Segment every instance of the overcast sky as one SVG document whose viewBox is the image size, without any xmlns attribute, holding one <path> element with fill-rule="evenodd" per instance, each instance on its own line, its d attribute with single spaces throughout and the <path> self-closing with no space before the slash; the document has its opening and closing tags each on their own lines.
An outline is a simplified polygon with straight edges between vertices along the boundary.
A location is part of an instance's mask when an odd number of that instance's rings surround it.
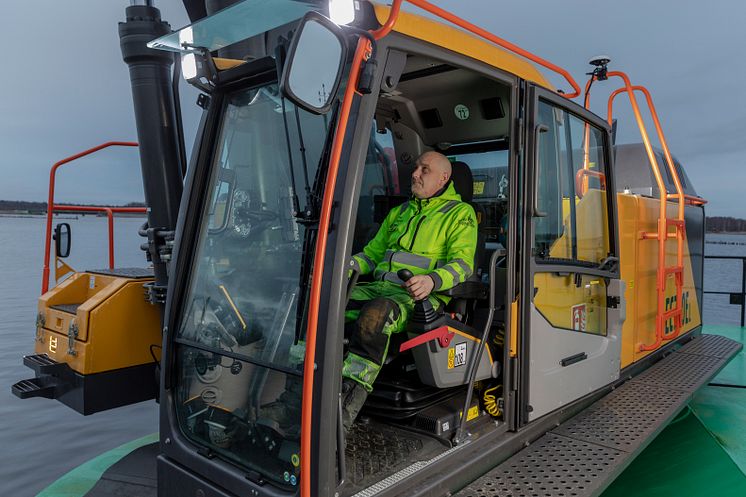
<svg viewBox="0 0 746 497">
<path fill-rule="evenodd" d="M 611 68 L 628 72 L 634 84 L 645 84 L 653 94 L 671 150 L 685 166 L 699 193 L 710 200 L 707 214 L 746 217 L 746 73 L 743 51 L 746 47 L 746 1 L 716 0 L 707 3 L 691 0 L 576 0 L 558 1 L 436 0 L 437 4 L 569 70 L 583 87 L 590 57 L 603 53 L 612 56 Z M 5 47 L 0 98 L 0 200 L 46 200 L 49 167 L 57 160 L 108 140 L 136 140 L 128 72 L 120 53 L 116 22 L 123 20 L 127 0 L 28 0 L 6 3 L 0 27 L 0 44 Z M 59 173 L 58 201 L 121 203 L 143 199 L 136 149 L 106 151 Z M 180 0 L 154 0 L 164 19 L 177 29 L 188 22 Z M 619 142 L 640 141 L 626 102 L 618 98 Z M 187 141 L 191 143 L 197 121 L 196 93 L 187 87 L 183 91 Z M 606 95 L 618 85 L 617 81 L 594 85 L 592 108 L 603 116 L 606 112 Z M 553 79 L 560 88 L 569 89 L 560 78 Z"/>
</svg>

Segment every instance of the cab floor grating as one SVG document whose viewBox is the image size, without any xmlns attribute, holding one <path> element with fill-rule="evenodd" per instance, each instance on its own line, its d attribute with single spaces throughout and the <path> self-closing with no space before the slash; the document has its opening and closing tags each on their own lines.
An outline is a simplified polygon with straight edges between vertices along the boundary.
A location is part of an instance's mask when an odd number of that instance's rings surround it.
<svg viewBox="0 0 746 497">
<path fill-rule="evenodd" d="M 453 497 L 589 497 L 598 495 L 673 418 L 688 402 L 696 391 L 718 373 L 729 360 L 741 350 L 741 344 L 723 337 L 704 335 L 696 338 L 678 352 L 672 353 L 635 378 L 622 385 L 586 409 L 548 433 L 460 491 Z"/>
<path fill-rule="evenodd" d="M 707 335 L 707 340 L 695 339 L 683 346 L 677 353 L 682 353 L 708 356 L 720 358 L 730 357 L 734 350 L 738 349 L 738 343 L 724 336 L 712 335 Z"/>
<path fill-rule="evenodd" d="M 354 423 L 346 440 L 346 487 L 342 493 L 348 495 L 366 487 L 396 472 L 418 460 L 427 460 L 447 450 L 445 446 L 432 437 L 416 433 L 396 427 L 370 420 Z"/>
<path fill-rule="evenodd" d="M 149 268 L 127 267 L 128 268 L 98 269 L 88 270 L 87 272 L 95 274 L 118 277 L 138 279 L 143 278 L 151 278 L 154 276 L 153 269 Z"/>
</svg>

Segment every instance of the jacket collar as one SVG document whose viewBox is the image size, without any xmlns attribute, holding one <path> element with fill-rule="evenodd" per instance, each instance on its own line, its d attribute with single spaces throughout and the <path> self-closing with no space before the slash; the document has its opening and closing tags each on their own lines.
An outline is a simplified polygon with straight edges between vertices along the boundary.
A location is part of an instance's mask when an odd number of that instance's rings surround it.
<svg viewBox="0 0 746 497">
<path fill-rule="evenodd" d="M 428 205 L 433 202 L 446 201 L 453 201 L 451 200 L 461 201 L 461 197 L 456 191 L 452 180 L 449 180 L 441 189 L 432 196 L 424 199 L 420 199 L 413 196 L 413 200 L 420 204 Z"/>
</svg>

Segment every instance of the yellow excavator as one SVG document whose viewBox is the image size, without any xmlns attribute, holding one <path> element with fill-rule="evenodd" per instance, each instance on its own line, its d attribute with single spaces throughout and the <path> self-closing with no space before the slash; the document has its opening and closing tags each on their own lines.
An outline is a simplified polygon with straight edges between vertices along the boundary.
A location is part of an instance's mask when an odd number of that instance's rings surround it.
<svg viewBox="0 0 746 497">
<path fill-rule="evenodd" d="M 159 443 L 125 457 L 129 468 L 158 468 L 152 486 L 133 471 L 100 481 L 86 496 L 131 494 L 161 496 L 397 496 L 598 495 L 742 346 L 729 338 L 702 335 L 704 203 L 666 143 L 650 94 L 602 56 L 595 59 L 584 91 L 567 71 L 426 1 L 310 0 L 183 1 L 193 24 L 173 32 L 151 1 L 133 2 L 119 28 L 123 57 L 130 69 L 148 221 L 141 231 L 151 269 L 75 272 L 40 297 L 34 354 L 23 359 L 37 374 L 12 386 L 18 397 L 54 397 L 85 415 L 154 397 L 160 402 Z M 349 260 L 374 234 L 388 211 L 408 200 L 411 171 L 418 156 L 429 149 L 444 153 L 453 163 L 455 189 L 477 212 L 478 236 L 473 276 L 453 289 L 445 313 L 417 312 L 391 353 L 355 425 L 347 432 L 341 426 L 341 369 L 345 352 L 344 311 L 357 275 L 350 277 Z M 181 77 L 200 90 L 201 121 L 189 161 L 184 148 L 177 86 Z M 623 93 L 630 100 L 642 143 L 615 146 L 613 100 Z M 591 86 L 619 83 L 604 117 L 588 110 Z M 69 230 L 57 228 L 56 268 L 69 252 Z M 660 148 L 653 147 L 641 115 L 640 101 L 651 111 Z M 558 75 L 565 81 L 559 90 L 548 79 Z"/>
</svg>

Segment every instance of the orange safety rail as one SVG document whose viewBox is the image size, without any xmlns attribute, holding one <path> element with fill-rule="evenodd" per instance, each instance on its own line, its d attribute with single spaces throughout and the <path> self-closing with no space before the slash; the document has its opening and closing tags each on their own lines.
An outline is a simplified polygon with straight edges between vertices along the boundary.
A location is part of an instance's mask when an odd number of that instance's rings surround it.
<svg viewBox="0 0 746 497">
<path fill-rule="evenodd" d="M 56 162 L 51 168 L 48 197 L 44 263 L 43 265 L 42 294 L 46 293 L 49 289 L 49 282 L 50 270 L 49 263 L 51 251 L 51 245 L 53 216 L 55 212 L 102 212 L 107 214 L 108 220 L 109 262 L 110 269 L 114 267 L 113 225 L 113 213 L 145 213 L 147 208 L 133 207 L 118 207 L 61 205 L 55 204 L 54 199 L 56 176 L 57 170 L 63 165 L 92 154 L 103 149 L 116 146 L 127 147 L 138 147 L 137 142 L 127 142 L 115 141 L 102 144 Z"/>
<path fill-rule="evenodd" d="M 685 237 L 685 215 L 684 211 L 686 203 L 701 199 L 684 194 L 682 184 L 672 158 L 651 96 L 648 90 L 642 86 L 633 86 L 625 72 L 613 71 L 607 73 L 607 77 L 620 77 L 625 85 L 611 93 L 608 102 L 608 121 L 610 125 L 613 121 L 613 103 L 616 96 L 624 92 L 628 94 L 660 195 L 658 228 L 656 233 L 645 232 L 640 235 L 642 239 L 654 239 L 658 241 L 658 258 L 656 288 L 657 294 L 656 339 L 652 344 L 639 344 L 638 351 L 648 351 L 657 349 L 663 341 L 675 338 L 681 333 L 682 325 L 683 307 L 682 303 L 684 263 L 683 256 Z M 642 92 L 646 99 L 666 161 L 671 176 L 674 182 L 676 194 L 668 194 L 663 178 L 645 127 L 635 95 L 635 91 Z M 676 306 L 670 310 L 666 311 L 665 300 L 666 283 L 668 276 L 674 274 L 676 289 Z M 666 241 L 674 237 L 677 243 L 676 265 L 666 267 Z M 677 215 L 675 219 L 669 218 L 667 212 L 668 200 L 677 200 Z M 674 332 L 665 334 L 665 322 L 674 318 Z M 669 232 L 669 227 L 674 227 L 674 233 Z"/>
</svg>

